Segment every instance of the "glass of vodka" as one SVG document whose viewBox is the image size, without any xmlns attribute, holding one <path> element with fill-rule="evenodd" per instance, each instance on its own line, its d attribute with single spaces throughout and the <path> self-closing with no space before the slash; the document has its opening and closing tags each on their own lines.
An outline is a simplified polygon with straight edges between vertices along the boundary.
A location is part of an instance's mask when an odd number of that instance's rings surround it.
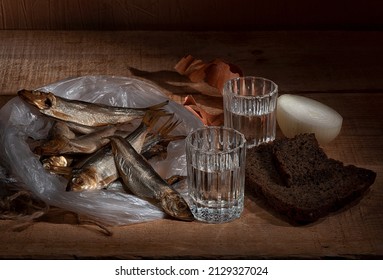
<svg viewBox="0 0 383 280">
<path fill-rule="evenodd" d="M 246 141 L 243 134 L 231 128 L 219 127 L 205 127 L 193 131 L 186 137 L 186 151 L 188 191 L 191 203 L 190 208 L 196 219 L 202 221 L 209 223 L 221 223 L 228 222 L 240 217 L 244 206 L 244 188 L 245 172 L 246 150 Z"/>
<path fill-rule="evenodd" d="M 234 128 L 244 134 L 247 141 L 247 147 L 250 148 L 265 142 L 269 142 L 275 140 L 276 128 L 276 112 L 275 112 L 278 94 L 278 87 L 273 81 L 260 77 L 247 76 L 232 79 L 226 82 L 223 89 L 224 123 L 226 127 Z"/>
</svg>

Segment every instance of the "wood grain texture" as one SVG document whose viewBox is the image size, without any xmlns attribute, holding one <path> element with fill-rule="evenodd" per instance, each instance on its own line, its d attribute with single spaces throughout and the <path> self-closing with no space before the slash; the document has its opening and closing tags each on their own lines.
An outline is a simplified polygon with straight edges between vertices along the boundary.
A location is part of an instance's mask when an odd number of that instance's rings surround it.
<svg viewBox="0 0 383 280">
<path fill-rule="evenodd" d="M 258 199 L 248 194 L 245 203 L 245 210 L 241 218 L 228 224 L 212 225 L 195 222 L 189 223 L 170 220 L 163 220 L 127 226 L 110 228 L 113 236 L 105 236 L 100 229 L 93 225 L 78 225 L 75 215 L 59 209 L 54 209 L 48 215 L 21 231 L 15 231 L 16 222 L 5 220 L 0 221 L 0 258 L 74 259 L 81 258 L 111 258 L 132 259 L 155 258 L 332 258 L 383 258 L 383 109 L 383 58 L 380 54 L 383 46 L 383 32 L 344 32 L 340 31 L 322 32 L 297 31 L 259 32 L 221 32 L 71 31 L 0 31 L 0 105 L 11 99 L 19 88 L 36 88 L 68 77 L 99 74 L 128 76 L 133 75 L 147 79 L 159 85 L 172 99 L 181 102 L 186 94 L 192 93 L 199 99 L 219 108 L 221 99 L 207 98 L 190 87 L 190 82 L 175 73 L 173 67 L 183 55 L 190 54 L 207 61 L 217 57 L 225 59 L 240 66 L 246 74 L 264 76 L 272 79 L 278 83 L 281 93 L 298 93 L 318 100 L 334 108 L 345 118 L 340 136 L 324 148 L 328 155 L 345 162 L 374 170 L 377 174 L 376 181 L 369 191 L 359 202 L 307 226 L 293 226 L 272 211 Z"/>
<path fill-rule="evenodd" d="M 267 1 L 255 0 L 215 0 L 205 1 L 201 0 L 191 1 L 164 0 L 34 0 L 0 0 L 0 29 L 58 29 L 62 30 L 73 29 L 95 29 L 152 30 L 240 30 L 265 29 L 296 29 L 319 28 L 323 29 L 356 28 L 381 28 L 383 24 L 381 13 L 383 6 L 382 2 L 373 0 L 364 1 L 362 5 L 358 2 L 345 0 L 337 1 L 307 1 L 301 0 L 283 1 L 271 0 Z"/>
<path fill-rule="evenodd" d="M 381 53 L 383 46 L 383 33 L 378 31 L 364 32 L 344 32 L 340 31 L 322 32 L 297 31 L 259 32 L 196 32 L 100 31 L 1 31 L 0 36 L 0 53 L 1 57 L 0 80 L 0 94 L 15 94 L 19 88 L 34 88 L 68 77 L 92 74 L 127 75 L 131 73 L 154 80 L 173 93 L 181 92 L 189 89 L 181 84 L 186 81 L 174 73 L 174 66 L 183 55 L 190 54 L 207 62 L 217 57 L 238 65 L 243 69 L 245 75 L 255 75 L 268 77 L 273 80 L 280 86 L 281 92 L 381 92 L 383 88 L 383 57 Z"/>
</svg>

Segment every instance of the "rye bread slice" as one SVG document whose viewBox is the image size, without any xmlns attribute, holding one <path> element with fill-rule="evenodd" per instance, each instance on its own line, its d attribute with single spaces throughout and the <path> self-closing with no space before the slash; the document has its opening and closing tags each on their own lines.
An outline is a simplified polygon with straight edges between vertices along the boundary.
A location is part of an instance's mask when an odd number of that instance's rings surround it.
<svg viewBox="0 0 383 280">
<path fill-rule="evenodd" d="M 377 173 L 370 170 L 351 165 L 345 166 L 342 162 L 329 158 L 319 146 L 313 134 L 302 134 L 290 139 L 280 139 L 268 144 L 262 144 L 247 151 L 246 182 L 246 188 L 254 190 L 256 194 L 264 198 L 268 204 L 278 212 L 286 216 L 295 223 L 304 224 L 313 222 L 326 215 L 345 206 L 350 202 L 361 196 L 374 182 Z"/>
</svg>

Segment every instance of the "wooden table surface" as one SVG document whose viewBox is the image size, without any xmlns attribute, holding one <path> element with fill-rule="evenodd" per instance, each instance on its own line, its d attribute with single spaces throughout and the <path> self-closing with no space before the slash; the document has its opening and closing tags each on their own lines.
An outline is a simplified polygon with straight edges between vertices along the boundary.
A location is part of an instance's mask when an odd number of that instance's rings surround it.
<svg viewBox="0 0 383 280">
<path fill-rule="evenodd" d="M 145 258 L 349 258 L 383 258 L 383 39 L 383 31 L 295 31 L 237 32 L 230 33 L 218 32 L 82 31 L 10 31 L 0 31 L 0 107 L 14 96 L 19 88 L 35 88 L 69 77 L 100 74 L 124 76 L 139 76 L 157 83 L 174 101 L 181 102 L 187 94 L 192 93 L 198 101 L 220 108 L 220 98 L 206 98 L 188 86 L 188 81 L 174 73 L 174 66 L 186 53 L 207 61 L 217 58 L 222 58 L 241 67 L 246 75 L 264 76 L 273 80 L 279 85 L 280 94 L 289 93 L 300 94 L 314 98 L 336 109 L 345 118 L 341 134 L 324 148 L 329 156 L 351 164 L 371 169 L 377 172 L 377 177 L 369 192 L 358 203 L 307 226 L 293 226 L 276 215 L 256 199 L 247 195 L 243 216 L 234 222 L 218 225 L 212 225 L 195 222 L 189 223 L 166 219 L 133 225 L 108 228 L 114 235 L 106 237 L 97 226 L 78 224 L 71 214 L 56 208 L 45 217 L 22 230 L 15 230 L 16 221 L 0 220 L 0 258 L 35 258 L 39 259 L 108 258 L 138 259 Z"/>
</svg>

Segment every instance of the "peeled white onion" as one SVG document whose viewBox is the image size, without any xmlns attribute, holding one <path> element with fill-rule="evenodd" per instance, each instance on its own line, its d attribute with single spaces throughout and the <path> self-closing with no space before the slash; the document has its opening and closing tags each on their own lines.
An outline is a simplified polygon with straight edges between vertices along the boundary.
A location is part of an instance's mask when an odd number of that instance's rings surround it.
<svg viewBox="0 0 383 280">
<path fill-rule="evenodd" d="M 279 97 L 277 103 L 277 121 L 282 132 L 285 136 L 289 138 L 301 133 L 314 133 L 318 141 L 321 145 L 325 145 L 334 139 L 340 132 L 343 119 L 339 113 L 326 105 L 315 100 L 301 96 L 289 94 L 284 94 Z"/>
</svg>

